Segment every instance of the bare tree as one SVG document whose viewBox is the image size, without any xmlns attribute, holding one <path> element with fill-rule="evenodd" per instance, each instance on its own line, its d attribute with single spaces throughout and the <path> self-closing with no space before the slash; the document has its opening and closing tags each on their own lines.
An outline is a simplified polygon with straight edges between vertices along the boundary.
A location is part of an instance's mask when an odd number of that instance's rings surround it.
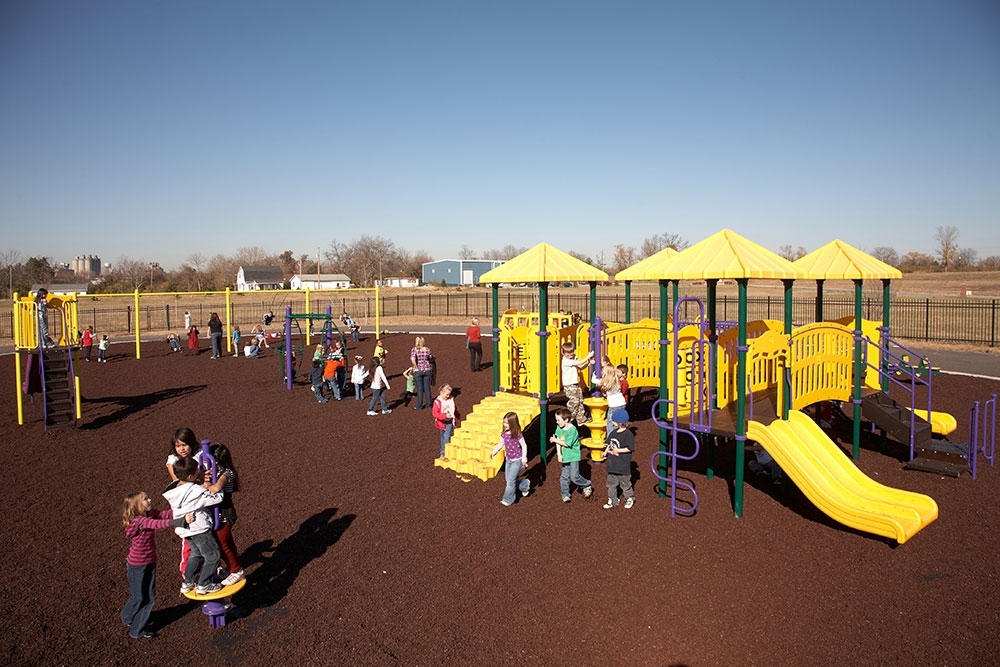
<svg viewBox="0 0 1000 667">
<path fill-rule="evenodd" d="M 980 271 L 996 271 L 1000 270 L 1000 256 L 993 255 L 979 260 L 978 267 Z"/>
<path fill-rule="evenodd" d="M 640 251 L 641 259 L 651 256 L 664 249 L 669 247 L 679 251 L 686 249 L 691 244 L 678 234 L 668 233 L 664 233 L 659 235 L 654 235 L 643 240 Z"/>
<path fill-rule="evenodd" d="M 419 250 L 412 254 L 404 251 L 400 251 L 399 256 L 400 265 L 397 271 L 401 277 L 414 278 L 421 281 L 423 277 L 423 264 L 434 260 L 429 254 L 422 250 Z"/>
<path fill-rule="evenodd" d="M 954 268 L 957 270 L 968 270 L 974 268 L 977 262 L 978 254 L 976 250 L 972 248 L 961 248 L 956 251 L 954 261 Z"/>
<path fill-rule="evenodd" d="M 884 246 L 879 246 L 871 250 L 869 254 L 876 259 L 894 267 L 898 267 L 900 263 L 900 259 L 896 250 L 890 247 Z"/>
<path fill-rule="evenodd" d="M 346 265 L 348 275 L 358 284 L 365 287 L 374 285 L 375 281 L 383 277 L 397 272 L 392 270 L 399 264 L 399 255 L 392 241 L 379 237 L 373 237 L 364 235 L 350 246 L 349 254 L 350 258 Z"/>
<path fill-rule="evenodd" d="M 937 253 L 945 272 L 949 271 L 953 267 L 958 249 L 957 243 L 959 234 L 957 227 L 951 226 L 947 226 L 943 227 L 939 226 L 936 231 L 935 238 L 938 244 Z"/>
<path fill-rule="evenodd" d="M 352 246 L 344 243 L 332 240 L 323 255 L 329 269 L 326 273 L 343 273 L 349 275 L 351 274 L 350 264 L 350 254 L 352 250 Z"/>
<path fill-rule="evenodd" d="M 615 248 L 611 269 L 613 269 L 608 272 L 613 274 L 623 270 L 636 263 L 637 259 L 637 254 L 634 248 L 618 244 Z"/>
<path fill-rule="evenodd" d="M 898 268 L 903 272 L 930 271 L 935 267 L 935 261 L 933 257 L 927 254 L 914 251 L 911 251 L 901 258 Z"/>
<path fill-rule="evenodd" d="M 468 260 L 476 258 L 476 253 L 470 248 L 467 245 L 463 244 L 460 249 L 458 254 L 458 258 Z"/>
<path fill-rule="evenodd" d="M 808 254 L 804 247 L 800 246 L 794 249 L 791 245 L 781 245 L 778 254 L 782 257 L 790 261 L 794 261 Z"/>
<path fill-rule="evenodd" d="M 245 266 L 266 265 L 271 258 L 264 249 L 258 246 L 251 246 L 238 248 L 233 259 L 241 266 Z"/>
</svg>

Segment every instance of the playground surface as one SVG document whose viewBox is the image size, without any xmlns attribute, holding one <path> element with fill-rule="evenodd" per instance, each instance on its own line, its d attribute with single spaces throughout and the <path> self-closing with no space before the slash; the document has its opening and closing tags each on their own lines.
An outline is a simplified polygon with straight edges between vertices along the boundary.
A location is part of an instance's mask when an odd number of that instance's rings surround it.
<svg viewBox="0 0 1000 667">
<path fill-rule="evenodd" d="M 755 481 L 746 491 L 743 519 L 732 513 L 732 447 L 719 448 L 716 479 L 707 480 L 701 459 L 692 466 L 700 501 L 695 517 L 670 519 L 668 502 L 657 499 L 648 463 L 658 437 L 648 417 L 637 418 L 636 506 L 603 511 L 605 471 L 583 466 L 597 488 L 593 499 L 560 503 L 557 462 L 541 466 L 536 442 L 529 447 L 532 494 L 508 508 L 500 505 L 503 479 L 462 481 L 432 463 L 440 446 L 430 413 L 396 405 L 392 414 L 367 417 L 364 402 L 315 403 L 305 381 L 286 392 L 273 349 L 258 360 L 172 352 L 159 343 L 145 345 L 137 362 L 132 345 L 113 345 L 108 364 L 80 364 L 84 416 L 77 429 L 43 431 L 38 404 L 25 406 L 26 425 L 16 426 L 13 356 L 3 356 L 1 405 L 8 424 L 4 522 L 9 566 L 0 593 L 7 628 L 0 645 L 5 664 L 361 664 L 365 665 L 508 664 L 766 665 L 815 664 L 981 665 L 1000 661 L 996 600 L 1000 594 L 1000 511 L 1000 470 L 982 464 L 976 481 L 903 470 L 904 447 L 865 439 L 858 467 L 879 483 L 931 496 L 941 515 L 903 545 L 851 530 L 827 518 L 797 491 Z M 120 501 L 129 491 L 146 490 L 161 509 L 170 434 L 180 425 L 230 447 L 241 478 L 235 534 L 248 578 L 223 629 L 211 629 L 195 603 L 179 596 L 178 539 L 169 531 L 158 532 L 159 568 L 153 640 L 129 640 L 117 613 L 127 597 Z M 451 383 L 462 413 L 490 393 L 492 368 L 471 374 L 462 336 L 429 334 L 426 339 L 438 360 L 437 383 Z M 971 403 L 1000 390 L 1000 381 L 943 373 L 934 378 L 934 408 L 957 417 L 956 440 L 965 440 Z M 414 340 L 412 333 L 384 335 L 393 404 L 404 388 L 401 373 Z M 370 334 L 348 350 L 369 356 L 374 342 Z"/>
</svg>

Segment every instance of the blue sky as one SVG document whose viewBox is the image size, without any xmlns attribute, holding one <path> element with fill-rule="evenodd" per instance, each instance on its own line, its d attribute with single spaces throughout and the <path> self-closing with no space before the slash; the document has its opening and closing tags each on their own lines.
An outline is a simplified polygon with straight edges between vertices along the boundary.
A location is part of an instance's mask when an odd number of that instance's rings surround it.
<svg viewBox="0 0 1000 667">
<path fill-rule="evenodd" d="M 995 0 L 765 2 L 470 0 L 442 1 L 4 0 L 0 13 L 0 247 L 61 262 L 86 253 L 113 262 L 124 257 L 177 268 L 191 253 L 231 255 L 244 246 L 315 254 L 317 247 L 374 234 L 436 258 L 454 257 L 463 244 L 476 251 L 543 242 L 595 257 L 666 231 L 696 242 L 726 227 L 774 250 L 786 244 L 811 250 L 837 237 L 867 251 L 877 246 L 933 253 L 938 226 L 957 226 L 960 246 L 975 248 L 981 257 L 1000 254 L 1000 6 Z"/>
</svg>

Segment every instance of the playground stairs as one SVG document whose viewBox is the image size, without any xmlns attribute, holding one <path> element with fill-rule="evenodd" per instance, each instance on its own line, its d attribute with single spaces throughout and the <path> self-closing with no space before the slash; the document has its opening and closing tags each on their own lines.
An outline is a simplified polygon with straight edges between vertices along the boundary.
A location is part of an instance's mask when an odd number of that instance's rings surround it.
<svg viewBox="0 0 1000 667">
<path fill-rule="evenodd" d="M 46 428 L 53 428 L 75 426 L 75 411 L 73 401 L 73 390 L 69 364 L 68 350 L 64 348 L 55 348 L 44 351 L 43 357 L 45 386 L 44 387 L 45 422 Z"/>
<path fill-rule="evenodd" d="M 907 408 L 899 404 L 885 393 L 875 392 L 862 398 L 862 416 L 897 441 L 908 445 L 910 441 L 911 415 Z M 913 416 L 914 429 L 913 440 L 914 450 L 932 439 L 931 424 L 918 416 Z"/>
<path fill-rule="evenodd" d="M 502 418 L 508 412 L 516 412 L 523 431 L 540 412 L 538 398 L 512 393 L 500 393 L 486 398 L 475 406 L 460 422 L 445 450 L 445 456 L 436 459 L 433 465 L 486 481 L 496 476 L 504 462 L 504 454 L 501 450 L 492 459 L 489 454 L 499 441 L 502 427 Z"/>
<path fill-rule="evenodd" d="M 913 459 L 904 466 L 905 469 L 956 477 L 969 470 L 968 461 L 968 446 L 943 439 L 938 439 L 933 437 L 931 424 L 919 416 L 914 416 L 913 420 L 915 431 L 913 442 Z M 862 416 L 874 424 L 900 443 L 908 444 L 910 440 L 910 411 L 885 394 L 877 391 L 862 398 Z"/>
</svg>

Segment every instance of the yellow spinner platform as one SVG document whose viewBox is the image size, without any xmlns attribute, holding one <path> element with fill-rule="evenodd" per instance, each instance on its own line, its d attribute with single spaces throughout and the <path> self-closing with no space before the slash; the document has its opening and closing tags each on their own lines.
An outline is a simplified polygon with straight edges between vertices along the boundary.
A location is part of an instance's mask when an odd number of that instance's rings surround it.
<svg viewBox="0 0 1000 667">
<path fill-rule="evenodd" d="M 500 440 L 503 416 L 508 412 L 516 413 L 523 430 L 541 413 L 538 398 L 512 393 L 500 393 L 486 398 L 472 408 L 471 412 L 461 420 L 445 450 L 445 456 L 435 460 L 434 465 L 486 481 L 496 476 L 504 461 L 503 451 L 490 458 L 490 452 Z"/>
</svg>

